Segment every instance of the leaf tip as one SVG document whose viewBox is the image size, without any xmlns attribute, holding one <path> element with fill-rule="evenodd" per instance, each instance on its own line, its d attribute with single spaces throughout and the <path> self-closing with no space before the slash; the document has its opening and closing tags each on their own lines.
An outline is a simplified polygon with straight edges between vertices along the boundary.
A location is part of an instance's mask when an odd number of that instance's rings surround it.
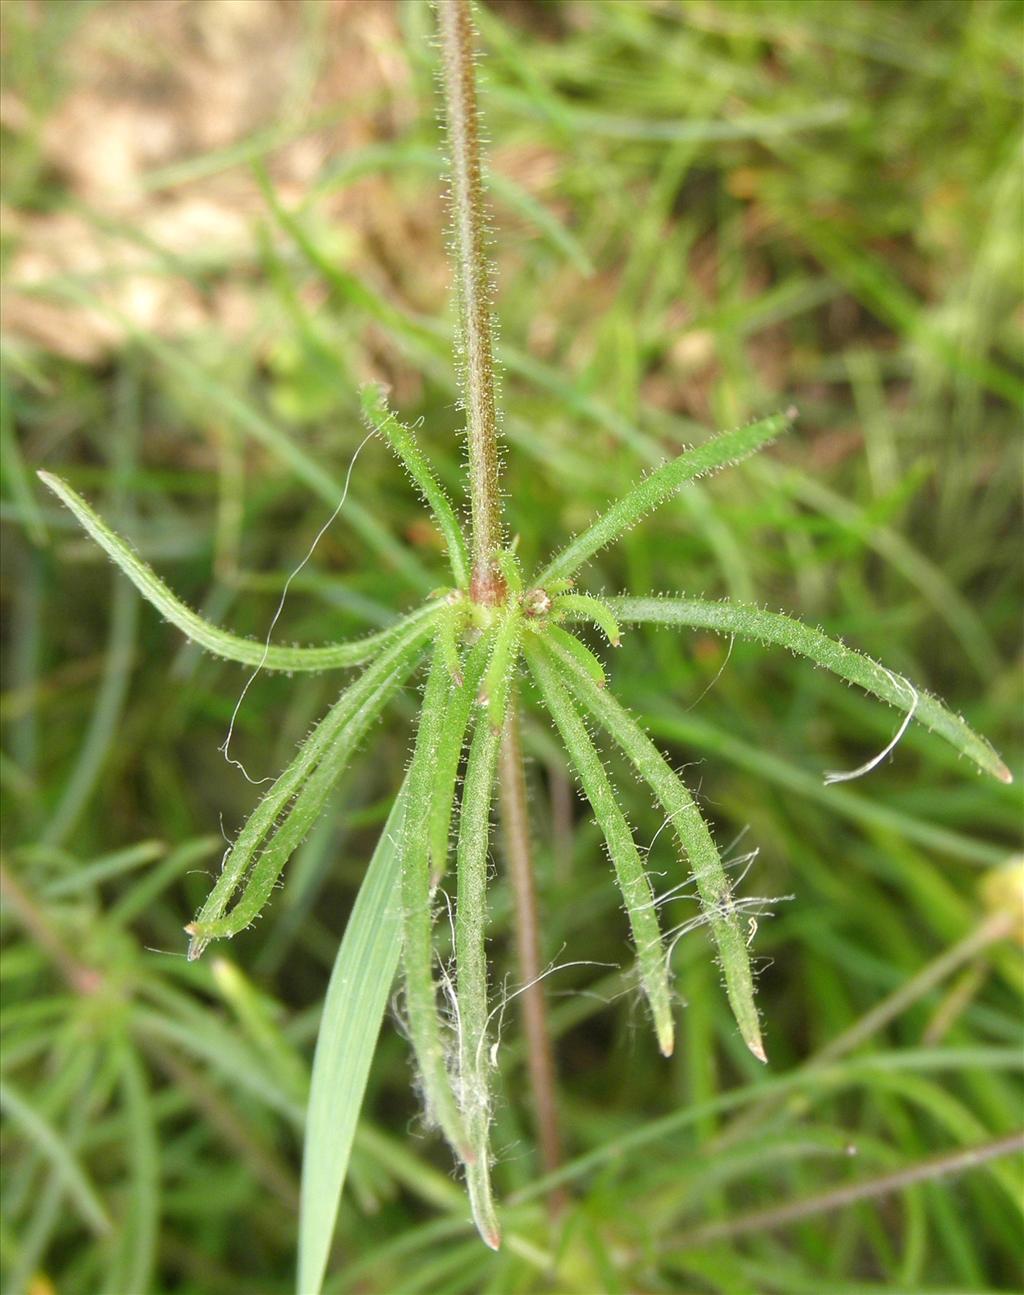
<svg viewBox="0 0 1024 1295">
<path fill-rule="evenodd" d="M 1004 764 L 1001 761 L 995 771 L 997 778 L 1003 783 L 1007 785 L 1014 783 L 1013 775 L 1009 768 Z"/>
<path fill-rule="evenodd" d="M 745 1040 L 750 1051 L 760 1062 L 767 1064 L 767 1058 L 763 1043 L 759 1034 L 756 1038 Z"/>
<path fill-rule="evenodd" d="M 197 924 L 193 922 L 186 925 L 183 929 L 190 937 L 190 941 L 187 956 L 189 962 L 197 961 L 205 950 L 209 941 L 197 934 Z"/>
</svg>

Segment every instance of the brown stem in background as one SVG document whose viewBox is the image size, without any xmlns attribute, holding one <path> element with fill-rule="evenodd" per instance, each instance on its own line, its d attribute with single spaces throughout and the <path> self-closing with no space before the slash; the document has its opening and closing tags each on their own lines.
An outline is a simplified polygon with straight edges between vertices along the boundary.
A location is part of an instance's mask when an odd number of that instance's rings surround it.
<svg viewBox="0 0 1024 1295">
<path fill-rule="evenodd" d="M 935 1156 L 876 1178 L 842 1185 L 831 1190 L 699 1227 L 677 1239 L 663 1243 L 658 1247 L 664 1252 L 679 1252 L 753 1233 L 773 1230 L 858 1203 L 898 1192 L 920 1183 L 931 1182 L 970 1171 L 998 1158 L 1019 1154 L 1024 1148 L 1024 1133 L 1019 1131 L 992 1141 Z"/>
<path fill-rule="evenodd" d="M 11 908 L 16 918 L 35 943 L 54 965 L 74 992 L 83 996 L 95 993 L 102 987 L 103 978 L 100 972 L 80 961 L 68 947 L 44 910 L 4 863 L 0 861 L 0 899 Z"/>
<path fill-rule="evenodd" d="M 466 413 L 472 524 L 472 595 L 477 602 L 494 603 L 502 600 L 505 588 L 494 566 L 494 556 L 501 543 L 498 446 L 491 303 L 493 284 L 487 252 L 474 62 L 474 33 L 469 0 L 436 0 L 441 42 L 445 111 L 451 167 L 451 212 L 455 241 L 455 266 L 462 359 L 461 386 Z"/>
<path fill-rule="evenodd" d="M 537 903 L 532 864 L 526 792 L 517 710 L 511 705 L 505 727 L 499 759 L 499 796 L 506 857 L 515 901 L 515 930 L 519 975 L 524 987 L 519 996 L 527 1048 L 528 1070 L 543 1172 L 550 1173 L 559 1167 L 562 1156 L 557 1107 L 555 1070 L 543 988 Z M 564 1189 L 556 1188 L 548 1196 L 551 1214 L 557 1214 L 565 1202 Z"/>
</svg>

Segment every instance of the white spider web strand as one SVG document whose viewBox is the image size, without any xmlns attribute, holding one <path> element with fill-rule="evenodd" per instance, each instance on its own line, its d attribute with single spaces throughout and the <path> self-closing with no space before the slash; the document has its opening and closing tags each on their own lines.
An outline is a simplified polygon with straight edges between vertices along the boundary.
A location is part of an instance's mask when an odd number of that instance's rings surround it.
<svg viewBox="0 0 1024 1295">
<path fill-rule="evenodd" d="M 826 771 L 824 775 L 824 785 L 830 785 L 857 779 L 871 772 L 894 750 L 901 740 L 914 717 L 919 701 L 919 693 L 909 681 L 886 671 L 895 688 L 907 688 L 911 697 L 911 705 L 895 735 L 888 745 L 874 757 L 857 768 L 849 771 Z"/>
<path fill-rule="evenodd" d="M 243 687 L 234 708 L 225 740 L 219 748 L 228 764 L 238 769 L 250 784 L 258 786 L 275 780 L 270 776 L 257 779 L 251 777 L 241 761 L 232 757 L 229 750 L 237 718 L 250 687 L 262 671 L 269 656 L 273 632 L 281 616 L 290 587 L 293 581 L 309 562 L 319 542 L 338 516 L 347 498 L 354 468 L 360 453 L 370 439 L 377 435 L 377 429 L 371 429 L 357 447 L 348 466 L 341 497 L 334 510 L 317 533 L 303 559 L 287 578 L 277 607 L 268 630 L 261 659 Z"/>
</svg>

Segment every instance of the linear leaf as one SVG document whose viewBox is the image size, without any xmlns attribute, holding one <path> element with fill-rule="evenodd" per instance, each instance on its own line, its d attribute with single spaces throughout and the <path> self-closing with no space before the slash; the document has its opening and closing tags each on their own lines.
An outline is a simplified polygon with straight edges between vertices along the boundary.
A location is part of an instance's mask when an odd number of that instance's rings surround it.
<svg viewBox="0 0 1024 1295">
<path fill-rule="evenodd" d="M 202 945 L 212 939 L 230 937 L 247 928 L 267 904 L 286 864 L 316 822 L 332 790 L 344 772 L 367 732 L 410 673 L 418 658 L 413 657 L 398 666 L 349 718 L 321 760 L 315 766 L 295 799 L 251 863 L 242 895 L 226 915 L 218 920 L 191 924 L 190 932 Z"/>
<path fill-rule="evenodd" d="M 1012 774 L 990 744 L 933 696 L 915 688 L 868 657 L 818 630 L 784 614 L 768 612 L 759 608 L 692 598 L 655 597 L 643 598 L 618 597 L 607 600 L 615 615 L 625 622 L 695 627 L 789 648 L 903 711 L 913 710 L 913 718 L 938 734 L 982 769 L 1005 783 L 1012 782 Z"/>
<path fill-rule="evenodd" d="M 401 876 L 403 955 L 406 1010 L 411 1040 L 423 1084 L 426 1111 L 439 1125 L 450 1144 L 462 1160 L 473 1158 L 464 1124 L 449 1077 L 444 1042 L 445 1027 L 438 1009 L 434 971 L 433 920 L 428 828 L 432 804 L 432 781 L 451 683 L 440 645 L 435 648 L 421 708 L 415 747 L 407 782 L 407 801 L 401 841 Z"/>
<path fill-rule="evenodd" d="M 109 1289 L 143 1294 L 150 1289 L 156 1259 L 160 1204 L 160 1152 L 149 1085 L 142 1062 L 134 1048 L 124 1041 L 118 1047 L 121 1086 L 130 1137 L 126 1141 L 130 1162 L 131 1176 L 124 1217 L 120 1221 L 118 1245 Z"/>
<path fill-rule="evenodd" d="M 555 597 L 552 602 L 552 612 L 556 615 L 568 615 L 571 619 L 592 621 L 602 630 L 611 646 L 620 646 L 620 627 L 604 601 L 589 595 L 565 592 Z"/>
<path fill-rule="evenodd" d="M 465 1166 L 473 1218 L 482 1239 L 494 1250 L 500 1245 L 500 1232 L 491 1194 L 489 1138 L 490 1110 L 489 1056 L 487 1048 L 488 994 L 485 940 L 487 910 L 486 893 L 492 803 L 501 733 L 481 713 L 477 718 L 468 755 L 460 811 L 457 863 L 457 901 L 455 935 L 459 1021 L 459 1096 L 474 1159 Z"/>
<path fill-rule="evenodd" d="M 368 660 L 389 643 L 409 625 L 437 614 L 439 607 L 435 604 L 425 604 L 392 626 L 360 639 L 313 648 L 309 647 L 267 646 L 258 641 L 239 637 L 210 624 L 178 598 L 156 574 L 117 533 L 113 531 L 82 497 L 60 478 L 47 472 L 38 472 L 39 479 L 64 502 L 84 528 L 155 608 L 191 640 L 220 657 L 248 665 L 274 671 L 316 671 L 353 666 Z"/>
<path fill-rule="evenodd" d="M 597 722 L 608 732 L 650 787 L 669 819 L 685 857 L 689 860 L 701 902 L 719 952 L 728 997 L 741 1034 L 750 1051 L 762 1062 L 766 1059 L 754 997 L 754 991 L 746 934 L 733 904 L 731 889 L 716 845 L 692 795 L 647 734 L 618 701 L 606 691 L 598 689 L 570 655 L 555 647 L 547 649 L 555 654 L 568 685 Z"/>
<path fill-rule="evenodd" d="M 361 399 L 363 412 L 366 423 L 385 436 L 404 465 L 432 511 L 446 541 L 448 556 L 456 586 L 462 589 L 469 588 L 470 565 L 464 536 L 448 496 L 422 452 L 412 431 L 399 421 L 388 406 L 383 391 L 373 383 L 362 388 Z"/>
<path fill-rule="evenodd" d="M 629 491 L 549 562 L 535 582 L 542 587 L 553 578 L 570 576 L 598 551 L 618 539 L 648 513 L 668 500 L 686 482 L 739 461 L 767 445 L 791 427 L 792 416 L 779 414 L 739 429 L 724 433 L 683 453 L 655 470 Z"/>
<path fill-rule="evenodd" d="M 455 689 L 450 695 L 434 763 L 433 796 L 429 827 L 432 884 L 436 885 L 446 870 L 449 850 L 452 813 L 456 794 L 456 783 L 470 718 L 477 696 L 490 650 L 490 640 L 485 636 L 472 647 L 465 665 L 463 685 Z"/>
<path fill-rule="evenodd" d="M 495 628 L 492 651 L 485 674 L 479 700 L 487 706 L 489 722 L 496 731 L 500 731 L 504 723 L 505 709 L 510 689 L 510 680 L 518 659 L 518 646 L 523 624 L 523 618 L 518 606 L 514 603 L 509 605 Z"/>
<path fill-rule="evenodd" d="M 83 1219 L 96 1234 L 105 1235 L 111 1231 L 111 1222 L 94 1186 L 59 1132 L 14 1088 L 6 1082 L 0 1082 L 0 1107 L 21 1130 L 43 1157 L 55 1170 Z"/>
<path fill-rule="evenodd" d="M 377 1041 L 399 959 L 401 930 L 400 906 L 397 901 L 400 879 L 399 843 L 408 788 L 405 782 L 398 794 L 367 869 L 341 941 L 327 991 L 315 1050 L 305 1128 L 299 1229 L 297 1295 L 320 1295 L 356 1126 Z"/>
<path fill-rule="evenodd" d="M 568 632 L 557 625 L 548 623 L 543 630 L 543 637 L 548 639 L 574 658 L 579 666 L 585 670 L 598 687 L 604 688 L 606 684 L 606 674 L 600 659 L 574 634 Z"/>
<path fill-rule="evenodd" d="M 419 623 L 406 630 L 404 636 L 389 648 L 345 691 L 304 742 L 293 760 L 275 782 L 251 815 L 226 855 L 220 877 L 189 930 L 192 938 L 189 954 L 192 959 L 198 957 L 210 939 L 235 933 L 240 927 L 235 913 L 223 918 L 228 904 L 246 877 L 257 851 L 322 760 L 343 755 L 345 728 L 377 697 L 383 705 L 398 681 L 392 677 L 397 673 L 409 674 L 414 665 L 423 641 L 429 633 L 429 624 Z M 338 751 L 331 752 L 337 742 L 342 744 Z"/>
<path fill-rule="evenodd" d="M 571 763 L 601 828 L 626 908 L 635 945 L 642 984 L 651 1007 L 659 1046 L 664 1056 L 672 1055 L 674 1035 L 666 953 L 662 941 L 651 886 L 632 834 L 600 756 L 555 667 L 552 650 L 536 639 L 526 645 L 527 657 L 545 703 L 559 731 Z M 602 692 L 589 676 L 582 673 L 593 691 Z M 574 662 L 574 672 L 580 669 L 569 654 L 563 658 Z"/>
</svg>

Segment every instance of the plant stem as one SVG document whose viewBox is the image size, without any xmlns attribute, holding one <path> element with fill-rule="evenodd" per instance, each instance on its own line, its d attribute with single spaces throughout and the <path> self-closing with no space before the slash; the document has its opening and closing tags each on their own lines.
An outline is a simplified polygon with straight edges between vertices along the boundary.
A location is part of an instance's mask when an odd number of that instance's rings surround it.
<svg viewBox="0 0 1024 1295">
<path fill-rule="evenodd" d="M 98 992 L 103 987 L 103 977 L 99 971 L 79 961 L 66 944 L 49 917 L 37 901 L 10 871 L 4 863 L 0 861 L 0 899 L 9 906 L 20 923 L 36 944 L 51 961 L 75 993 L 85 996 Z"/>
<path fill-rule="evenodd" d="M 543 1171 L 551 1174 L 561 1165 L 561 1142 L 557 1108 L 555 1070 L 543 988 L 537 903 L 532 864 L 527 803 L 517 708 L 513 704 L 509 709 L 499 757 L 500 810 L 506 855 L 515 903 L 515 932 L 519 974 L 523 987 L 520 997 L 527 1048 L 528 1070 Z M 556 1187 L 547 1197 L 552 1215 L 558 1214 L 565 1202 L 565 1191 Z"/>
<path fill-rule="evenodd" d="M 699 1227 L 678 1239 L 663 1243 L 660 1249 L 673 1252 L 702 1247 L 739 1236 L 778 1228 L 855 1204 L 905 1190 L 914 1185 L 960 1174 L 977 1168 L 994 1159 L 1017 1154 L 1024 1149 L 1024 1133 L 1019 1131 L 991 1141 L 935 1156 L 873 1179 L 848 1183 L 831 1190 Z"/>
<path fill-rule="evenodd" d="M 445 110 L 452 169 L 451 213 L 455 238 L 457 292 L 462 363 L 461 382 L 466 413 L 472 524 L 472 593 L 477 602 L 501 602 L 505 586 L 494 566 L 494 556 L 501 543 L 499 470 L 491 300 L 493 281 L 487 254 L 474 63 L 474 33 L 469 0 L 438 0 L 437 9 L 441 41 Z"/>
</svg>

